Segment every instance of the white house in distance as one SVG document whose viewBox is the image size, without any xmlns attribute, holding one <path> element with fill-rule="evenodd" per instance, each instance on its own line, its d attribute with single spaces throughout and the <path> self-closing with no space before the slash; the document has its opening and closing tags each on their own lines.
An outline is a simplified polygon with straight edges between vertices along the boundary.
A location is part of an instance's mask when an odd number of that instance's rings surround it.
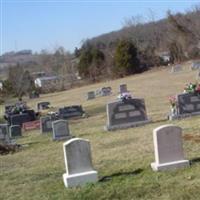
<svg viewBox="0 0 200 200">
<path fill-rule="evenodd" d="M 36 78 L 34 82 L 36 87 L 39 88 L 49 88 L 49 87 L 57 85 L 60 81 L 59 77 L 57 76 L 50 76 L 46 77 L 42 77 Z"/>
</svg>

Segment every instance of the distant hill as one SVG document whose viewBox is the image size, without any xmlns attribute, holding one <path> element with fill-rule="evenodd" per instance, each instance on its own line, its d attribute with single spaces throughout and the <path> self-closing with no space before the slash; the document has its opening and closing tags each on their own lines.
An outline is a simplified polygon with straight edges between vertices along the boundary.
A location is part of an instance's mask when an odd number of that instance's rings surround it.
<svg viewBox="0 0 200 200">
<path fill-rule="evenodd" d="M 13 66 L 17 64 L 17 63 L 22 64 L 28 64 L 32 65 L 37 64 L 35 65 L 39 64 L 39 59 L 38 55 L 32 54 L 32 51 L 30 50 L 21 50 L 23 51 L 14 52 L 10 52 L 6 53 L 1 56 L 0 57 L 0 69 L 5 68 L 9 66 Z"/>
</svg>

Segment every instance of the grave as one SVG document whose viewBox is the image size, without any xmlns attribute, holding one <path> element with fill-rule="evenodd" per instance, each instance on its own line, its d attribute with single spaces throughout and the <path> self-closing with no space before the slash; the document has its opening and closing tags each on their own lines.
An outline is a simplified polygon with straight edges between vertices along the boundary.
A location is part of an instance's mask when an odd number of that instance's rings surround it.
<svg viewBox="0 0 200 200">
<path fill-rule="evenodd" d="M 95 98 L 95 92 L 93 91 L 91 91 L 87 93 L 87 100 L 90 100 Z"/>
<path fill-rule="evenodd" d="M 184 157 L 182 145 L 182 130 L 180 127 L 172 125 L 163 125 L 153 130 L 154 154 L 155 152 L 155 162 L 151 164 L 152 169 L 155 171 L 159 171 L 173 169 L 190 166 L 189 165 L 189 161 L 184 159 Z"/>
<path fill-rule="evenodd" d="M 9 130 L 10 138 L 21 137 L 22 136 L 21 127 L 20 125 L 11 125 L 9 128 Z"/>
<path fill-rule="evenodd" d="M 194 70 L 198 70 L 196 69 L 200 70 L 200 61 L 194 61 L 192 64 L 191 69 Z"/>
<path fill-rule="evenodd" d="M 120 92 L 119 90 L 119 92 L 120 94 L 125 93 L 127 93 L 128 92 L 127 87 L 127 85 L 125 84 L 121 84 L 119 87 Z"/>
<path fill-rule="evenodd" d="M 176 96 L 177 102 L 175 109 L 175 113 L 170 113 L 169 118 L 171 120 L 181 118 L 187 117 L 195 115 L 200 115 L 200 96 L 198 94 L 194 93 L 184 93 Z"/>
<path fill-rule="evenodd" d="M 84 116 L 85 112 L 83 110 L 81 105 L 74 105 L 70 106 L 61 108 L 59 108 L 58 112 L 59 118 L 63 119 L 67 119 L 75 117 L 80 117 Z"/>
<path fill-rule="evenodd" d="M 52 120 L 50 116 L 44 116 L 46 117 L 41 117 L 40 120 L 40 127 L 41 133 L 45 133 L 53 131 L 52 130 Z"/>
<path fill-rule="evenodd" d="M 0 143 L 6 144 L 4 143 L 9 143 L 10 140 L 8 132 L 8 124 L 0 124 Z"/>
<path fill-rule="evenodd" d="M 15 114 L 10 116 L 10 123 L 9 121 L 10 125 L 18 125 L 22 126 L 23 123 L 27 122 L 32 121 L 32 117 L 28 114 L 30 113 L 23 113 L 19 114 Z"/>
<path fill-rule="evenodd" d="M 22 127 L 24 131 L 32 130 L 36 129 L 40 129 L 40 120 L 36 120 L 34 121 L 26 122 L 22 124 Z"/>
<path fill-rule="evenodd" d="M 66 168 L 66 172 L 67 173 L 63 174 L 63 179 L 65 187 L 72 187 L 81 186 L 87 183 L 96 182 L 97 182 L 98 178 L 98 172 L 93 169 L 92 162 L 90 144 L 88 140 L 86 140 L 78 138 L 73 138 L 75 139 L 71 139 L 63 144 L 64 156 L 65 164 Z"/>
<path fill-rule="evenodd" d="M 50 102 L 39 102 L 37 105 L 37 109 L 38 111 L 45 110 L 50 108 Z"/>
<path fill-rule="evenodd" d="M 52 121 L 53 135 L 53 140 L 62 140 L 69 139 L 73 136 L 70 135 L 70 131 L 68 126 L 68 122 L 65 120 L 57 120 L 53 122 Z"/>
<path fill-rule="evenodd" d="M 132 127 L 140 125 L 143 125 L 150 122 L 150 121 L 147 116 L 145 104 L 144 99 L 135 98 L 133 99 L 129 99 L 122 101 L 121 100 L 112 102 L 107 104 L 106 111 L 107 109 L 107 124 L 105 128 L 107 131 L 118 129 Z"/>
<path fill-rule="evenodd" d="M 101 88 L 96 90 L 95 95 L 96 96 L 108 96 L 112 94 L 112 88 L 110 87 L 103 87 Z"/>
<path fill-rule="evenodd" d="M 180 72 L 183 70 L 181 65 L 174 65 L 176 66 L 172 66 L 171 73 L 175 73 Z"/>
<path fill-rule="evenodd" d="M 112 88 L 110 87 L 103 87 L 101 90 L 101 96 L 107 96 L 111 95 L 112 91 Z"/>
</svg>

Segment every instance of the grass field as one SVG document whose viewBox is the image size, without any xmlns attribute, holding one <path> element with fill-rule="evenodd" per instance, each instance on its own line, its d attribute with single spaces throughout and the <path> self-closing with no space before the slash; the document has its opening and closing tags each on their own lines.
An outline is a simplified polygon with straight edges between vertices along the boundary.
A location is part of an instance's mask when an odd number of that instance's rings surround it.
<svg viewBox="0 0 200 200">
<path fill-rule="evenodd" d="M 27 144 L 22 150 L 16 153 L 3 156 L 0 156 L 0 199 L 5 200 L 64 200 L 68 199 L 81 200 L 91 200 L 122 199 L 120 200 L 142 199 L 177 200 L 200 199 L 200 119 L 198 116 L 181 120 L 167 121 L 167 115 L 169 111 L 169 107 L 168 96 L 182 92 L 185 84 L 196 80 L 196 71 L 190 71 L 188 64 L 184 64 L 184 71 L 176 74 L 169 73 L 169 68 L 165 68 L 154 71 L 149 71 L 141 74 L 103 83 L 96 84 L 62 92 L 43 95 L 40 99 L 28 100 L 28 104 L 35 108 L 37 101 L 50 101 L 52 105 L 56 107 L 73 104 L 82 104 L 83 108 L 90 114 L 89 118 L 74 120 L 69 121 L 71 131 L 74 136 L 82 138 L 89 139 L 91 143 L 93 162 L 94 167 L 99 173 L 99 182 L 95 184 L 89 184 L 81 188 L 65 189 L 62 179 L 62 175 L 65 171 L 62 142 L 52 142 L 50 133 L 47 135 L 41 135 L 39 131 L 25 132 L 22 138 L 16 141 L 21 144 Z M 193 162 L 190 168 L 166 172 L 153 172 L 150 167 L 150 163 L 154 161 L 154 156 L 152 130 L 161 125 L 171 123 L 183 127 L 183 141 L 186 158 Z M 106 123 L 106 103 L 116 98 L 118 92 L 118 88 L 120 83 L 126 83 L 133 96 L 145 98 L 148 115 L 152 120 L 152 123 L 144 126 L 111 132 L 104 132 L 103 127 Z M 108 97 L 100 97 L 90 101 L 85 101 L 85 95 L 87 91 L 94 90 L 103 86 L 111 86 L 113 89 L 113 95 Z"/>
</svg>

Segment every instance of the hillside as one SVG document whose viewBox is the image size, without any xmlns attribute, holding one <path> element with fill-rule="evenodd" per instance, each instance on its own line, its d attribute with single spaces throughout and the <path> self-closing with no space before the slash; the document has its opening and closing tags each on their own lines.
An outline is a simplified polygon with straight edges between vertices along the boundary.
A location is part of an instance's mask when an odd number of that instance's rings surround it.
<svg viewBox="0 0 200 200">
<path fill-rule="evenodd" d="M 25 132 L 23 137 L 16 141 L 21 144 L 26 144 L 22 150 L 14 154 L 0 156 L 1 163 L 0 180 L 0 191 L 1 195 L 0 199 L 10 200 L 15 199 L 22 200 L 26 199 L 30 200 L 71 199 L 77 200 L 110 199 L 144 199 L 148 200 L 153 199 L 165 200 L 180 199 L 186 200 L 193 199 L 199 199 L 200 194 L 199 187 L 200 177 L 199 172 L 200 168 L 199 159 L 200 120 L 199 116 L 172 121 L 167 121 L 167 115 L 169 111 L 169 107 L 168 96 L 182 92 L 186 83 L 195 81 L 197 71 L 190 71 L 190 63 L 185 63 L 183 72 L 174 74 L 170 73 L 170 68 L 161 68 L 125 78 L 87 86 L 57 93 L 42 95 L 40 99 L 30 100 L 27 99 L 29 105 L 35 107 L 37 102 L 42 101 L 50 101 L 53 106 L 57 107 L 65 105 L 78 104 L 82 104 L 83 108 L 91 115 L 89 118 L 69 121 L 71 131 L 74 136 L 87 139 L 91 142 L 93 162 L 94 168 L 99 172 L 99 178 L 105 177 L 100 182 L 80 188 L 68 189 L 65 188 L 62 180 L 62 175 L 65 171 L 62 142 L 53 142 L 50 134 L 41 136 L 40 131 Z M 183 128 L 183 141 L 186 158 L 193 161 L 191 167 L 184 169 L 167 172 L 153 172 L 150 167 L 150 163 L 154 161 L 152 130 L 160 125 L 172 123 Z M 106 132 L 102 129 L 106 122 L 106 103 L 115 99 L 118 93 L 118 88 L 121 83 L 126 83 L 131 93 L 136 97 L 140 97 L 145 99 L 148 115 L 152 119 L 152 123 L 144 126 L 115 131 L 116 132 Z M 106 97 L 101 97 L 88 101 L 85 100 L 85 95 L 88 91 L 97 89 L 104 86 L 111 86 L 113 90 L 113 95 Z"/>
</svg>

